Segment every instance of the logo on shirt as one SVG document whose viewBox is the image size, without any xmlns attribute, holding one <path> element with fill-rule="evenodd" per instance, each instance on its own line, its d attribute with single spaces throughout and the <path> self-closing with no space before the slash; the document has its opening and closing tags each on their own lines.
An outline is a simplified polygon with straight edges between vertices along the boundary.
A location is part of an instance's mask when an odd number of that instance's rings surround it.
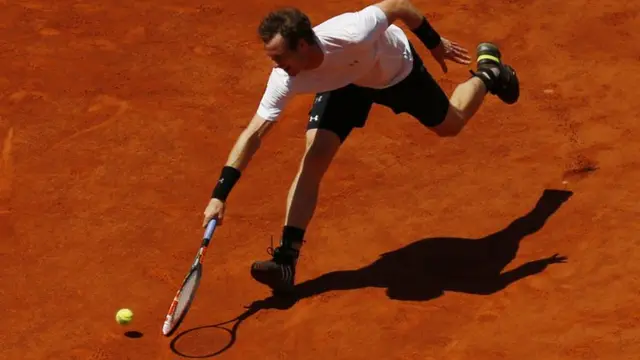
<svg viewBox="0 0 640 360">
<path fill-rule="evenodd" d="M 317 115 L 313 116 L 311 116 L 309 121 L 312 122 L 317 122 L 319 120 L 319 116 Z"/>
</svg>

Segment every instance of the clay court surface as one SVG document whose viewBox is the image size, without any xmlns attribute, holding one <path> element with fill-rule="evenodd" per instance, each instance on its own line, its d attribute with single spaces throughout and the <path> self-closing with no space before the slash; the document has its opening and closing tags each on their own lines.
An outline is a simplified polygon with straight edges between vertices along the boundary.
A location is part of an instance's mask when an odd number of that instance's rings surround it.
<svg viewBox="0 0 640 360">
<path fill-rule="evenodd" d="M 522 87 L 521 102 L 509 107 L 491 96 L 459 137 L 439 139 L 415 120 L 380 107 L 373 110 L 367 127 L 351 135 L 327 174 L 299 266 L 298 282 L 301 298 L 293 304 L 270 298 L 268 290 L 250 279 L 249 263 L 267 256 L 266 248 L 280 236 L 286 195 L 304 147 L 304 133 L 311 96 L 294 100 L 230 197 L 224 225 L 217 229 L 205 261 L 205 272 L 197 298 L 181 329 L 169 339 L 160 330 L 169 304 L 196 251 L 202 235 L 202 212 L 233 142 L 256 109 L 271 67 L 254 32 L 262 14 L 279 4 L 299 5 L 317 23 L 340 12 L 362 8 L 367 2 L 326 1 L 321 3 L 165 1 L 0 1 L 0 235 L 0 309 L 0 359 L 177 359 L 188 357 L 231 359 L 637 359 L 640 353 L 640 240 L 640 160 L 638 86 L 640 4 L 632 1 L 416 1 L 443 35 L 473 50 L 479 41 L 493 40 L 504 48 L 505 60 L 518 69 Z M 466 67 L 451 63 L 444 75 L 421 43 L 416 48 L 448 93 L 469 75 Z M 114 321 L 115 311 L 125 306 L 136 312 L 133 323 L 123 328 Z"/>
</svg>

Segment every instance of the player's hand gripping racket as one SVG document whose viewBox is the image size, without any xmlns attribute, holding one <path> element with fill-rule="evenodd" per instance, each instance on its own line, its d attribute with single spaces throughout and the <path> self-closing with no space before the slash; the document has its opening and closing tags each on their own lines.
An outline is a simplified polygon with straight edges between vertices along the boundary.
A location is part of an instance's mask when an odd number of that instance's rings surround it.
<svg viewBox="0 0 640 360">
<path fill-rule="evenodd" d="M 177 292 L 171 304 L 162 329 L 164 336 L 170 336 L 176 330 L 184 318 L 195 296 L 196 291 L 199 285 L 202 274 L 202 261 L 214 231 L 217 223 L 217 219 L 212 219 L 207 225 L 200 248 L 190 269 L 183 281 L 181 286 Z"/>
</svg>

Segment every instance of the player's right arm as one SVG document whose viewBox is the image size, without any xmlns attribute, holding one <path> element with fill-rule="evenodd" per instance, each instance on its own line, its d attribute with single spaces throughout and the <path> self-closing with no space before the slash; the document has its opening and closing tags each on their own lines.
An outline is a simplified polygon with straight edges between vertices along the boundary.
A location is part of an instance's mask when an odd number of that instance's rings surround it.
<svg viewBox="0 0 640 360">
<path fill-rule="evenodd" d="M 287 82 L 283 80 L 283 73 L 273 70 L 257 111 L 247 126 L 238 137 L 228 156 L 204 213 L 203 228 L 212 219 L 216 218 L 220 225 L 223 219 L 226 200 L 233 187 L 239 179 L 241 174 L 247 167 L 254 155 L 260 147 L 263 140 L 275 123 L 277 118 L 289 99 L 292 95 Z"/>
<path fill-rule="evenodd" d="M 262 141 L 273 125 L 275 121 L 266 120 L 256 113 L 248 125 L 242 132 L 237 139 L 229 154 L 226 162 L 221 172 L 220 177 L 213 191 L 212 196 L 204 212 L 203 228 L 211 219 L 216 218 L 220 225 L 223 218 L 226 199 L 234 185 L 239 179 L 241 174 L 247 167 L 250 161 L 261 145 Z"/>
<path fill-rule="evenodd" d="M 272 127 L 275 121 L 268 121 L 256 113 L 248 125 L 240 135 L 233 146 L 225 164 L 225 166 L 234 168 L 240 172 L 244 171 L 253 156 L 260 147 L 262 140 Z"/>
</svg>

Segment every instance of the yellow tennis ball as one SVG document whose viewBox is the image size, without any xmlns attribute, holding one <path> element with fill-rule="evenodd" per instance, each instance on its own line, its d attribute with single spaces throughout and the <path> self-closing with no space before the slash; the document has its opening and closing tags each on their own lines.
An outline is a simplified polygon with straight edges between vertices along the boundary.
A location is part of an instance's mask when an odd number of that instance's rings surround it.
<svg viewBox="0 0 640 360">
<path fill-rule="evenodd" d="M 132 321 L 133 316 L 133 312 L 129 309 L 120 309 L 116 314 L 116 320 L 119 324 L 124 325 L 125 325 Z"/>
</svg>

